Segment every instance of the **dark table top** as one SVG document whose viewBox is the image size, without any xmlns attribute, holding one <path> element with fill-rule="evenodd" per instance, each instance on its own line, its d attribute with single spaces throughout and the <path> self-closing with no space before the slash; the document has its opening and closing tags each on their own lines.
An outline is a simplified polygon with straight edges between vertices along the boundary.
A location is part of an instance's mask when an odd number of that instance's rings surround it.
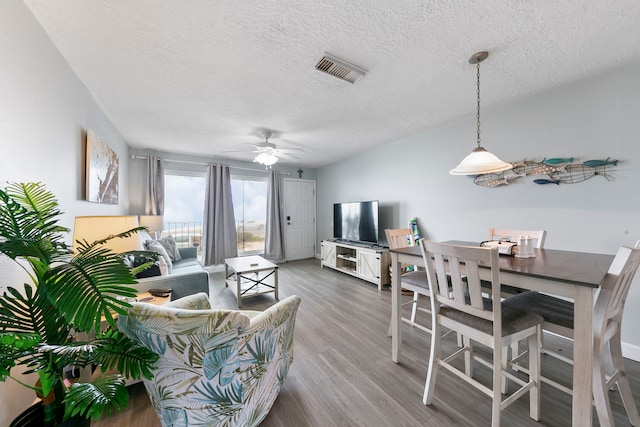
<svg viewBox="0 0 640 427">
<path fill-rule="evenodd" d="M 614 255 L 598 254 L 550 249 L 535 249 L 536 257 L 532 258 L 522 258 L 500 255 L 499 260 L 500 271 L 569 283 L 593 287 L 599 287 L 613 260 Z M 403 248 L 391 249 L 392 252 L 423 257 L 419 245 Z M 447 241 L 443 243 L 471 246 L 479 246 L 479 242 L 453 241 Z"/>
</svg>

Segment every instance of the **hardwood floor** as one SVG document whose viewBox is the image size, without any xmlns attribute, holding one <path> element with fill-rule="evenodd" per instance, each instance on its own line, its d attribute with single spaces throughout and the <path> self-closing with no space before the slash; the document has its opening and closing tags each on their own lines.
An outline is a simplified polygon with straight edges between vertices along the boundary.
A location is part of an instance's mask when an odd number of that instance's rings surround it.
<svg viewBox="0 0 640 427">
<path fill-rule="evenodd" d="M 372 284 L 320 266 L 317 259 L 285 263 L 279 266 L 280 299 L 297 293 L 302 299 L 295 328 L 295 358 L 283 388 L 269 414 L 261 425 L 265 427 L 288 426 L 472 426 L 491 425 L 490 399 L 448 372 L 440 372 L 436 389 L 436 398 L 431 406 L 422 405 L 422 401 L 429 346 L 429 335 L 403 324 L 403 350 L 400 364 L 391 362 L 391 339 L 386 335 L 391 313 L 391 295 L 388 289 L 381 292 Z M 569 426 L 571 422 L 571 401 L 569 396 L 543 383 L 541 406 L 541 420 L 536 422 L 529 418 L 528 398 L 521 399 L 502 412 L 502 424 L 506 426 Z M 151 427 L 160 426 L 141 383 L 130 387 L 131 397 L 127 408 L 123 412 L 95 421 L 92 426 L 140 426 Z M 211 298 L 215 308 L 234 308 L 235 296 L 224 284 L 224 272 L 211 272 Z M 543 372 L 570 383 L 571 370 L 556 360 L 543 355 Z M 636 403 L 640 402 L 640 363 L 625 360 Z M 618 392 L 610 392 L 616 425 L 629 425 Z M 262 310 L 273 304 L 273 295 L 266 295 L 246 300 L 244 309 Z M 490 371 L 476 363 L 476 376 L 487 384 L 491 381 Z M 569 352 L 569 348 L 563 340 L 546 337 L 546 342 L 559 350 Z M 443 338 L 443 351 L 451 351 L 455 345 L 455 335 Z M 598 425 L 594 410 L 594 425 Z"/>
</svg>

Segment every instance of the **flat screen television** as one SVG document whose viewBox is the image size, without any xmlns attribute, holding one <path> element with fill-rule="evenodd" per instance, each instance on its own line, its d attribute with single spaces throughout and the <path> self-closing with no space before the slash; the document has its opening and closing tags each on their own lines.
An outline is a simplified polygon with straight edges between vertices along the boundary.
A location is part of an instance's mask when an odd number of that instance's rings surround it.
<svg viewBox="0 0 640 427">
<path fill-rule="evenodd" d="M 351 202 L 345 203 L 334 203 L 334 210 L 333 221 L 334 229 L 334 238 L 349 241 L 357 242 L 378 243 L 378 228 L 379 202 L 376 200 L 374 201 Z"/>
</svg>

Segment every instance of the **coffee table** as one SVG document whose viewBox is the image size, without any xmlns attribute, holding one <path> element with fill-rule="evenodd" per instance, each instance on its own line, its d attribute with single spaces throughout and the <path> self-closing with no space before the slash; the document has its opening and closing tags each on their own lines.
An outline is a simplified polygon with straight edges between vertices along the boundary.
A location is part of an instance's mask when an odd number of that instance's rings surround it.
<svg viewBox="0 0 640 427">
<path fill-rule="evenodd" d="M 278 299 L 278 266 L 270 262 L 259 256 L 246 256 L 246 257 L 225 258 L 225 269 L 226 285 L 233 291 L 237 298 L 237 306 L 241 308 L 241 299 L 273 292 L 277 301 Z"/>
</svg>

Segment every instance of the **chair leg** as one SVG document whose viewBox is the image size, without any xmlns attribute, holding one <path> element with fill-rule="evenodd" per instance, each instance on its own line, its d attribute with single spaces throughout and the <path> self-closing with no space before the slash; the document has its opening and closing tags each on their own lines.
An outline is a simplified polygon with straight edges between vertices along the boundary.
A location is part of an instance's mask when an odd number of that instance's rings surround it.
<svg viewBox="0 0 640 427">
<path fill-rule="evenodd" d="M 535 381 L 535 386 L 529 391 L 530 405 L 530 417 L 539 422 L 540 414 L 540 393 L 541 389 L 540 370 L 540 350 L 539 346 L 541 333 L 541 327 L 538 325 L 536 335 L 533 335 L 528 338 L 529 366 L 529 381 Z"/>
<path fill-rule="evenodd" d="M 614 426 L 612 411 L 608 395 L 605 361 L 604 355 L 607 344 L 602 342 L 601 337 L 594 336 L 594 347 L 592 367 L 593 383 L 593 398 L 600 425 L 603 427 L 610 427 Z"/>
<path fill-rule="evenodd" d="M 622 375 L 618 378 L 617 385 L 621 398 L 631 425 L 633 426 L 640 427 L 640 417 L 632 394 L 630 385 L 624 366 L 621 347 L 621 342 L 620 331 L 611 338 L 609 344 L 611 359 L 614 368 L 614 372 L 620 371 Z"/>
<path fill-rule="evenodd" d="M 423 403 L 426 405 L 430 405 L 433 399 L 437 373 L 441 356 L 441 327 L 434 322 L 433 321 L 431 339 L 431 345 L 428 369 L 425 385 L 425 388 L 423 398 Z"/>
<path fill-rule="evenodd" d="M 417 310 L 419 294 L 417 292 L 413 292 L 413 299 L 411 315 L 411 322 L 412 324 L 415 323 L 415 319 Z"/>
<path fill-rule="evenodd" d="M 463 335 L 463 343 L 466 348 L 467 346 L 467 351 L 465 351 L 464 356 L 465 370 L 465 374 L 470 377 L 473 377 L 473 345 L 471 339 Z"/>
<path fill-rule="evenodd" d="M 502 382 L 501 380 L 503 376 L 502 373 L 503 353 L 502 349 L 495 345 L 493 353 L 493 375 L 492 388 L 493 392 L 492 401 L 492 427 L 499 427 L 500 425 L 501 412 L 500 408 L 502 400 L 501 386 Z"/>
<path fill-rule="evenodd" d="M 501 361 L 502 369 L 506 371 L 508 369 L 508 365 L 510 358 L 509 352 L 510 348 L 509 346 L 504 346 L 501 350 L 496 349 L 496 351 L 501 351 Z M 501 376 L 501 393 L 506 395 L 508 387 L 508 378 L 505 376 Z M 512 354 L 514 354 L 512 350 Z"/>
</svg>

